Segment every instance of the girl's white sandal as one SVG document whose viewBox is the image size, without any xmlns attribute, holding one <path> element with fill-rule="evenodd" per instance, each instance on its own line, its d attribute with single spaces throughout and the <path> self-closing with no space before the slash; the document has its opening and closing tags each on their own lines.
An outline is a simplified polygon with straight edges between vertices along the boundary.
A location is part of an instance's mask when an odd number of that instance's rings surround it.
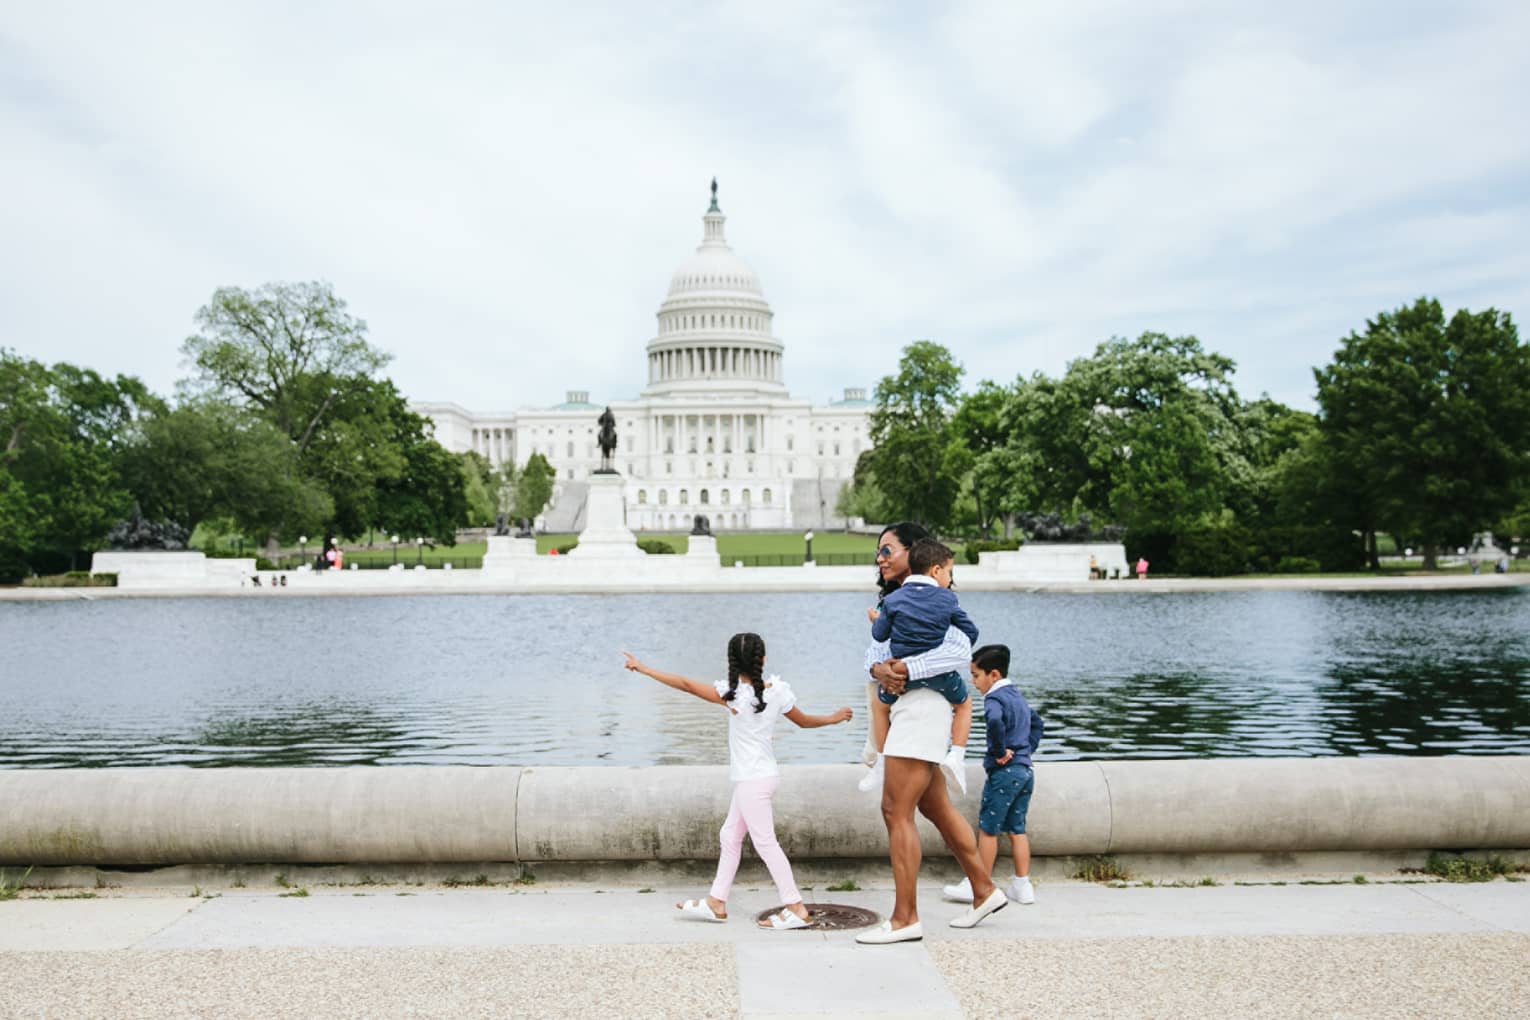
<svg viewBox="0 0 1530 1020">
<path fill-rule="evenodd" d="M 771 915 L 764 921 L 760 922 L 760 926 L 772 930 L 780 931 L 800 929 L 809 927 L 811 922 L 802 918 L 790 910 L 785 908 Z"/>
<path fill-rule="evenodd" d="M 726 916 L 717 916 L 705 899 L 695 900 L 687 900 L 678 906 L 679 912 L 685 916 L 715 923 L 722 923 L 727 920 Z"/>
</svg>

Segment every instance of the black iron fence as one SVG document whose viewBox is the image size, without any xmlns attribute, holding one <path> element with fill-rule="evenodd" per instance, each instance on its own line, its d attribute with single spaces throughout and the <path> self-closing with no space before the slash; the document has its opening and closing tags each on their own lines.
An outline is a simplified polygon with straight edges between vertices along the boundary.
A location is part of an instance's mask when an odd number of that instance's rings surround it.
<svg viewBox="0 0 1530 1020">
<path fill-rule="evenodd" d="M 802 566 L 805 561 L 804 553 L 739 555 L 731 556 L 723 552 L 720 556 L 723 566 L 731 566 L 738 562 L 750 567 L 791 566 Z M 874 565 L 874 553 L 817 553 L 813 558 L 817 564 L 827 566 Z"/>
</svg>

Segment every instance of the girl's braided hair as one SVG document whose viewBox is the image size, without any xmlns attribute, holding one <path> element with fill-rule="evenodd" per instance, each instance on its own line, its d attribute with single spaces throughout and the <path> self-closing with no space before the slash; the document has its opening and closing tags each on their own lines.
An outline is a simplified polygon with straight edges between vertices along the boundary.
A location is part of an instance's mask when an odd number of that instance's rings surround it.
<svg viewBox="0 0 1530 1020">
<path fill-rule="evenodd" d="M 746 678 L 752 685 L 756 697 L 755 712 L 763 712 L 765 708 L 765 687 L 763 673 L 765 646 L 763 639 L 757 634 L 746 632 L 735 634 L 728 643 L 728 691 L 721 696 L 725 702 L 734 701 L 740 677 Z"/>
</svg>

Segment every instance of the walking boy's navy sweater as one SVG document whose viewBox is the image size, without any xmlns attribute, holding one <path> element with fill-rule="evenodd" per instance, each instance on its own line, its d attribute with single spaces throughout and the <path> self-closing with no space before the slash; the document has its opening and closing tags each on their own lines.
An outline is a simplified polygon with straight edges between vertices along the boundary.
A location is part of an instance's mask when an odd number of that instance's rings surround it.
<svg viewBox="0 0 1530 1020">
<path fill-rule="evenodd" d="M 1032 712 L 1025 698 L 1013 684 L 1005 680 L 995 684 L 984 697 L 984 710 L 986 721 L 987 747 L 984 759 L 985 772 L 991 772 L 1000 767 L 997 760 L 1010 748 L 1015 752 L 1006 765 L 1022 764 L 1031 769 L 1030 736 Z"/>
<path fill-rule="evenodd" d="M 904 659 L 940 647 L 950 626 L 957 626 L 975 645 L 979 631 L 966 612 L 960 606 L 954 593 L 940 586 L 924 575 L 913 575 L 900 587 L 883 598 L 881 614 L 871 627 L 874 641 L 890 641 L 892 656 Z"/>
</svg>

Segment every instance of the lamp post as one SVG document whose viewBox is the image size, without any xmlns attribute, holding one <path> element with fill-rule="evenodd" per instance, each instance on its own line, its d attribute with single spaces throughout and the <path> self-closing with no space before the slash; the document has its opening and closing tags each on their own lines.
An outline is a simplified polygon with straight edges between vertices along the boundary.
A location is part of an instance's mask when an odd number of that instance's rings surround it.
<svg viewBox="0 0 1530 1020">
<path fill-rule="evenodd" d="M 423 537 L 416 537 L 415 541 L 417 546 L 417 565 L 422 565 L 423 561 L 423 545 L 425 541 Z"/>
<path fill-rule="evenodd" d="M 307 535 L 299 535 L 300 549 L 300 566 L 306 562 L 306 547 Z"/>
<path fill-rule="evenodd" d="M 393 564 L 397 565 L 398 561 L 397 548 L 398 550 L 399 536 L 396 534 L 392 534 L 391 539 L 393 550 Z"/>
<path fill-rule="evenodd" d="M 804 533 L 805 547 L 805 562 L 813 562 L 812 547 L 812 541 L 814 537 L 814 533 L 811 529 Z"/>
</svg>

